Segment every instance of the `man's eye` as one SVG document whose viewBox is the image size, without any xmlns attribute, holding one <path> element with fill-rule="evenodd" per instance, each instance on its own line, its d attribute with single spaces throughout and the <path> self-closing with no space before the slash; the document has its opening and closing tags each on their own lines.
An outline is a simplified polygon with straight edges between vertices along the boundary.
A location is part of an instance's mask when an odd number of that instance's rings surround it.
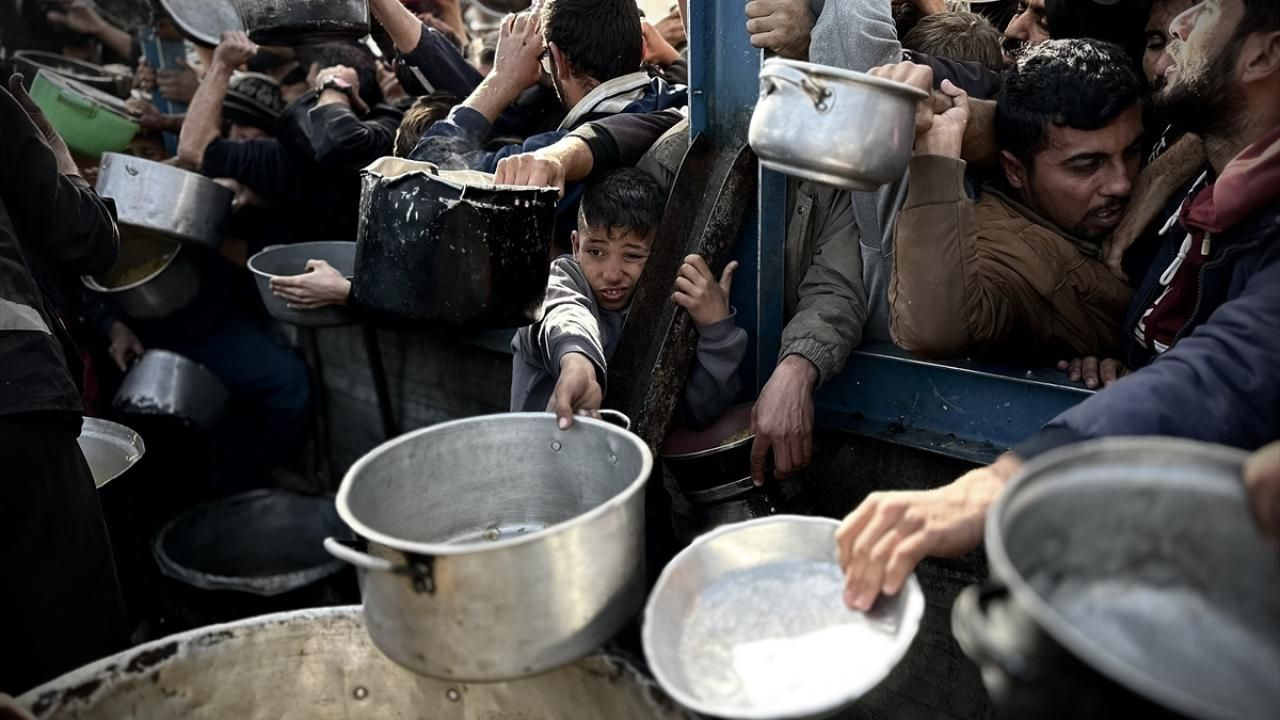
<svg viewBox="0 0 1280 720">
<path fill-rule="evenodd" d="M 1157 51 L 1165 49 L 1167 42 L 1163 37 L 1153 37 L 1147 40 L 1146 50 Z"/>
</svg>

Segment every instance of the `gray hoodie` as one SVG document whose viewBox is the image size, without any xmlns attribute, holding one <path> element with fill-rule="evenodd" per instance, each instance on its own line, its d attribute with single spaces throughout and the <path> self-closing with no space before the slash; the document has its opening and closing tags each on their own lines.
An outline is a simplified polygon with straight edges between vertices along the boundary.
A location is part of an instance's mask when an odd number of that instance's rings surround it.
<svg viewBox="0 0 1280 720">
<path fill-rule="evenodd" d="M 577 352 L 585 355 L 595 364 L 601 388 L 606 388 L 608 360 L 616 349 L 628 311 L 601 310 L 578 262 L 566 254 L 553 261 L 542 321 L 520 329 L 512 340 L 513 359 L 511 411 L 542 411 L 546 409 L 558 379 L 561 360 L 566 353 Z M 734 324 L 736 313 L 731 311 L 730 317 L 700 329 L 695 361 L 678 414 L 679 419 L 696 428 L 705 427 L 721 416 L 735 399 L 741 386 L 737 371 L 746 351 L 747 333 Z"/>
</svg>

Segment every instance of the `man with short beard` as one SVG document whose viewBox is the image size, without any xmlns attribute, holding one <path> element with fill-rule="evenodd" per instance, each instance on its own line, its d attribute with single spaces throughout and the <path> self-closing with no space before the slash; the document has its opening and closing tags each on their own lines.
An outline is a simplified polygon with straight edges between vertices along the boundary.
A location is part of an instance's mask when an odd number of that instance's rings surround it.
<svg viewBox="0 0 1280 720">
<path fill-rule="evenodd" d="M 1167 120 L 1202 135 L 1210 166 L 1201 183 L 1168 224 L 1165 243 L 1136 295 L 1126 329 L 1151 363 L 1054 419 L 1039 433 L 990 465 L 973 471 L 941 489 L 913 492 L 874 493 L 846 519 L 837 534 L 838 556 L 847 578 L 845 603 L 865 611 L 880 593 L 896 594 L 917 563 L 926 556 L 955 556 L 973 549 L 980 543 L 986 510 L 1028 459 L 1068 443 L 1109 436 L 1164 435 L 1256 449 L 1280 436 L 1280 200 L 1280 4 L 1272 0 L 1205 0 L 1173 19 L 1171 53 L 1174 63 L 1154 101 Z"/>
</svg>

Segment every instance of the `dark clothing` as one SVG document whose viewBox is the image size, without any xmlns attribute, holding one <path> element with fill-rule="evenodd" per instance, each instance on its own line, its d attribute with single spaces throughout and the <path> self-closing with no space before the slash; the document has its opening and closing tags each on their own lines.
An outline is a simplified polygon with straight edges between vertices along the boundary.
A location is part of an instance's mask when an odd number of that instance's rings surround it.
<svg viewBox="0 0 1280 720">
<path fill-rule="evenodd" d="M 71 413 L 25 413 L 0 415 L 0 456 L 4 457 L 0 478 L 0 614 L 6 620 L 0 624 L 0 691 L 16 695 L 82 665 L 124 649 L 128 644 L 127 621 L 120 595 L 110 543 L 92 476 L 77 443 L 82 419 Z"/>
<path fill-rule="evenodd" d="M 316 162 L 322 166 L 358 171 L 377 160 L 392 154 L 395 136 L 404 115 L 402 110 L 387 104 L 378 104 L 362 119 L 350 108 L 343 104 L 335 103 L 313 108 L 309 114 L 311 126 L 311 142 Z"/>
<path fill-rule="evenodd" d="M 1254 449 L 1280 436 L 1280 245 L 1280 186 L 1275 177 L 1280 168 L 1280 131 L 1229 162 L 1221 177 L 1182 209 L 1181 224 L 1197 233 L 1213 227 L 1212 253 L 1198 273 L 1194 312 L 1177 334 L 1172 347 L 1139 370 L 1052 420 L 1039 434 L 1015 449 L 1024 459 L 1068 443 L 1091 438 L 1122 435 L 1167 435 Z M 1134 299 L 1124 331 L 1132 336 L 1140 314 L 1150 308 L 1164 289 L 1161 279 L 1183 245 L 1180 234 L 1167 239 Z"/>
<path fill-rule="evenodd" d="M 944 79 L 950 80 L 953 84 L 967 92 L 971 98 L 990 100 L 994 100 L 1003 83 L 1002 75 L 978 63 L 945 59 L 909 50 L 903 50 L 904 60 L 930 67 L 933 71 L 935 88 L 939 87 Z"/>
<path fill-rule="evenodd" d="M 82 402 L 67 358 L 75 356 L 74 345 L 50 293 L 37 282 L 108 271 L 114 261 L 119 243 L 110 207 L 97 196 L 84 180 L 60 175 L 54 155 L 19 104 L 6 91 L 0 90 L 0 331 L 0 415 L 51 410 L 80 413 Z"/>
<path fill-rule="evenodd" d="M 619 167 L 634 167 L 659 138 L 683 119 L 684 115 L 680 110 L 670 109 L 651 113 L 627 113 L 615 115 L 581 125 L 569 134 L 586 142 L 593 154 L 593 169 L 588 181 Z"/>
</svg>

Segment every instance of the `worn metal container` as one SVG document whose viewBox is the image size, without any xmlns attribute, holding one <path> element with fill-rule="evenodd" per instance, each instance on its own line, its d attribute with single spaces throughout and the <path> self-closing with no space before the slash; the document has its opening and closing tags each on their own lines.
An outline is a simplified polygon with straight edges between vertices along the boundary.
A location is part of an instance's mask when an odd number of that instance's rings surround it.
<svg viewBox="0 0 1280 720">
<path fill-rule="evenodd" d="M 178 354 L 166 350 L 148 349 L 130 368 L 113 400 L 113 410 L 128 415 L 167 416 L 185 424 L 208 430 L 216 424 L 225 411 L 229 397 L 227 389 L 213 373 L 201 365 Z"/>
<path fill-rule="evenodd" d="M 179 241 L 215 249 L 220 248 L 230 216 L 234 193 L 202 175 L 161 163 L 115 153 L 107 153 L 102 156 L 96 190 L 101 197 L 114 199 L 120 225 L 161 234 Z"/>
<path fill-rule="evenodd" d="M 100 489 L 130 469 L 145 453 L 145 444 L 139 434 L 126 426 L 97 418 L 85 417 L 83 421 L 78 443 L 92 473 L 96 487 Z"/>
<path fill-rule="evenodd" d="M 311 242 L 268 247 L 249 259 L 248 268 L 253 273 L 263 303 L 269 314 L 282 322 L 301 326 L 328 327 L 353 324 L 359 321 L 354 312 L 344 305 L 338 305 L 312 310 L 290 309 L 286 301 L 274 295 L 270 287 L 270 280 L 275 277 L 299 275 L 305 272 L 309 260 L 324 260 L 350 280 L 354 272 L 356 242 L 328 242 Z"/>
<path fill-rule="evenodd" d="M 287 45 L 320 44 L 339 40 L 360 38 L 370 32 L 370 19 L 367 0 L 233 0 L 245 29 L 253 41 L 266 45 Z"/>
<path fill-rule="evenodd" d="M 159 0 L 160 5 L 184 34 L 197 42 L 209 46 L 215 46 L 219 44 L 223 32 L 243 30 L 243 25 L 234 3 L 229 0 Z"/>
<path fill-rule="evenodd" d="M 41 720 L 86 720 L 93 718 L 148 720 L 281 720 L 387 720 L 393 718 L 429 718 L 433 720 L 692 720 L 628 662 L 617 656 L 598 654 L 553 672 L 514 682 L 474 684 L 421 677 L 390 663 L 371 645 L 358 607 L 347 606 L 276 614 L 198 629 L 142 645 L 71 672 L 20 697 L 18 702 Z"/>
<path fill-rule="evenodd" d="M 760 69 L 760 95 L 749 126 L 749 143 L 763 165 L 778 172 L 850 190 L 868 191 L 902 178 L 908 166 L 915 140 L 915 114 L 918 101 L 927 97 L 924 92 L 903 84 L 840 68 L 772 57 Z"/>
<path fill-rule="evenodd" d="M 1031 461 L 989 512 L 984 539 L 993 580 L 986 586 L 966 589 L 953 608 L 953 628 L 963 650 L 983 669 L 983 678 L 1002 717 L 1079 718 L 1113 717 L 1239 719 L 1269 717 L 1280 707 L 1280 558 L 1254 527 L 1241 479 L 1246 452 L 1173 438 L 1113 438 L 1063 448 Z"/>
<path fill-rule="evenodd" d="M 440 424 L 391 440 L 360 459 L 345 476 L 336 499 L 340 516 L 368 545 L 367 553 L 327 540 L 330 551 L 360 568 L 366 622 L 375 644 L 392 659 L 411 670 L 434 677 L 473 681 L 496 681 L 533 675 L 570 663 L 595 651 L 635 616 L 644 600 L 644 486 L 653 467 L 649 450 L 637 436 L 608 422 L 581 417 L 568 431 L 559 431 L 553 414 L 523 413 L 477 417 Z"/>
<path fill-rule="evenodd" d="M 433 165 L 385 157 L 364 170 L 353 295 L 364 306 L 409 319 L 476 329 L 518 327 L 540 320 L 549 274 L 549 255 L 558 194 L 554 188 L 521 188 L 492 186 L 492 177 L 481 173 L 438 171 Z"/>
<path fill-rule="evenodd" d="M 161 238 L 146 238 L 135 243 L 126 237 L 122 241 L 116 267 L 131 267 L 130 263 L 145 262 L 149 254 L 159 247 L 162 259 L 157 269 L 134 281 L 121 285 L 113 284 L 109 278 L 116 272 L 115 268 L 105 276 L 84 276 L 81 281 L 91 291 L 108 296 L 117 307 L 130 317 L 145 320 L 165 317 L 187 306 L 200 291 L 200 275 L 198 269 L 178 244 Z"/>
<path fill-rule="evenodd" d="M 825 717 L 849 704 L 879 684 L 904 657 L 920 625 L 926 601 L 913 575 L 897 596 L 882 598 L 867 614 L 850 610 L 843 603 L 844 576 L 836 562 L 835 531 L 839 524 L 831 519 L 784 515 L 729 525 L 704 535 L 683 551 L 664 569 L 646 605 L 642 633 L 644 652 L 655 678 L 670 695 L 687 708 L 713 717 L 761 720 Z"/>
<path fill-rule="evenodd" d="M 36 75 L 40 70 L 46 70 L 78 82 L 119 99 L 129 99 L 133 79 L 126 73 L 114 71 L 103 66 L 54 53 L 35 50 L 19 50 L 12 55 L 14 70 L 24 75 L 24 86 L 29 90 Z"/>
</svg>

